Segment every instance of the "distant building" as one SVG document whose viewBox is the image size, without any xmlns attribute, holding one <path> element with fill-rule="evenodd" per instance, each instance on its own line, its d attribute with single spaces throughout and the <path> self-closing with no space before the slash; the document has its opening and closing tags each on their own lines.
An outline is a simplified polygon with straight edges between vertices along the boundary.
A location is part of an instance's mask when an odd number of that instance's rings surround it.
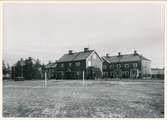
<svg viewBox="0 0 167 120">
<path fill-rule="evenodd" d="M 11 74 L 9 73 L 5 73 L 7 74 L 3 74 L 3 80 L 7 80 L 11 79 Z"/>
<path fill-rule="evenodd" d="M 47 77 L 48 79 L 52 79 L 56 78 L 56 69 L 57 63 L 55 62 L 51 63 L 48 63 L 45 67 L 47 71 Z"/>
<path fill-rule="evenodd" d="M 153 68 L 151 69 L 152 73 L 152 79 L 164 79 L 164 69 L 157 68 Z"/>
<path fill-rule="evenodd" d="M 138 78 L 151 77 L 151 61 L 148 59 L 137 53 L 137 51 L 133 51 L 135 52 L 131 54 L 124 54 L 124 55 L 119 52 L 117 56 L 109 56 L 109 54 L 106 54 L 106 56 L 102 57 L 103 61 L 103 77 L 106 78 Z"/>
<path fill-rule="evenodd" d="M 95 50 L 89 50 L 89 48 L 84 48 L 84 50 L 79 52 L 74 52 L 71 50 L 66 54 L 64 54 L 58 61 L 57 59 L 56 66 L 56 78 L 59 79 L 82 79 L 83 77 L 83 72 L 86 79 L 95 79 L 99 77 L 100 77 L 100 72 L 102 75 L 102 60 L 99 56 Z M 96 74 L 97 73 L 99 74 Z"/>
</svg>

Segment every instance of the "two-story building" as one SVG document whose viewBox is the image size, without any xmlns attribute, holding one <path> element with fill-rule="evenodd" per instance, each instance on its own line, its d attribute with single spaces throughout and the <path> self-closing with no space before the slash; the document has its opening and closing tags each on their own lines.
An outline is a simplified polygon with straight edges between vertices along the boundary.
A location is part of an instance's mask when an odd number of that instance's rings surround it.
<svg viewBox="0 0 167 120">
<path fill-rule="evenodd" d="M 57 59 L 56 66 L 56 78 L 59 79 L 82 79 L 84 73 L 84 77 L 88 79 L 94 79 L 95 75 L 94 76 L 95 69 L 102 73 L 102 60 L 99 56 L 95 50 L 89 50 L 89 48 L 84 48 L 84 50 L 79 52 L 74 52 L 71 50 L 66 54 L 64 54 L 58 61 Z"/>
<path fill-rule="evenodd" d="M 151 61 L 148 59 L 137 53 L 137 51 L 133 51 L 135 52 L 131 54 L 124 54 L 124 55 L 119 52 L 117 56 L 109 56 L 109 54 L 106 54 L 106 56 L 102 57 L 103 61 L 103 77 L 106 78 L 136 78 L 151 77 Z"/>
</svg>

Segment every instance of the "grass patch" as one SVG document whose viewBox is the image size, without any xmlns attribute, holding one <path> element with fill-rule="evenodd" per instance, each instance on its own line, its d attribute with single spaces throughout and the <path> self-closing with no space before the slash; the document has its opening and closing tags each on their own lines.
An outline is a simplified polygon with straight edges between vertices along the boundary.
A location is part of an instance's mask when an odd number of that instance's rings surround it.
<svg viewBox="0 0 167 120">
<path fill-rule="evenodd" d="M 52 80 L 48 82 L 48 88 L 44 88 L 44 81 L 20 81 L 16 82 L 10 81 L 5 81 L 3 88 L 3 116 L 6 117 L 61 117 L 81 117 L 96 118 L 100 117 L 113 118 L 119 118 L 121 117 L 126 118 L 132 117 L 142 118 L 140 117 L 149 118 L 160 118 L 164 117 L 164 83 L 162 82 L 147 81 L 139 80 L 137 82 L 129 81 L 86 81 L 86 85 L 87 86 L 83 87 L 82 80 L 64 81 L 58 80 Z"/>
</svg>

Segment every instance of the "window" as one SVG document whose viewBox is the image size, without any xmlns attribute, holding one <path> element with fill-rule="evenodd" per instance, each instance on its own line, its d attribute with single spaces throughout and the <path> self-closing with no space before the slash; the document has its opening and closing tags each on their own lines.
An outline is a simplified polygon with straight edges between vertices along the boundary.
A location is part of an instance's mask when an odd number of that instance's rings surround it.
<svg viewBox="0 0 167 120">
<path fill-rule="evenodd" d="M 78 77 L 80 74 L 81 73 L 77 71 L 76 73 Z"/>
<path fill-rule="evenodd" d="M 110 68 L 114 68 L 114 64 L 112 64 L 111 63 Z"/>
<path fill-rule="evenodd" d="M 126 72 L 122 71 L 122 75 L 125 75 L 125 73 Z"/>
<path fill-rule="evenodd" d="M 105 65 L 103 65 L 103 69 L 107 69 L 107 66 Z"/>
<path fill-rule="evenodd" d="M 125 64 L 125 68 L 129 68 L 129 64 Z"/>
<path fill-rule="evenodd" d="M 88 61 L 88 66 L 91 66 L 91 61 Z"/>
<path fill-rule="evenodd" d="M 133 63 L 133 68 L 137 68 L 137 63 Z"/>
<path fill-rule="evenodd" d="M 126 70 L 125 75 L 128 76 L 129 74 L 128 70 L 127 72 Z"/>
<path fill-rule="evenodd" d="M 110 72 L 110 76 L 113 76 L 113 72 Z"/>
<path fill-rule="evenodd" d="M 61 67 L 64 67 L 64 64 L 62 62 Z"/>
<path fill-rule="evenodd" d="M 117 64 L 117 68 L 121 68 L 121 64 Z"/>
<path fill-rule="evenodd" d="M 72 63 L 69 63 L 70 68 L 72 65 Z"/>
<path fill-rule="evenodd" d="M 61 75 L 64 76 L 64 72 L 61 72 Z"/>
<path fill-rule="evenodd" d="M 104 72 L 104 76 L 108 76 L 108 72 Z"/>
<path fill-rule="evenodd" d="M 81 63 L 80 62 L 76 62 L 75 65 L 79 67 Z"/>
</svg>

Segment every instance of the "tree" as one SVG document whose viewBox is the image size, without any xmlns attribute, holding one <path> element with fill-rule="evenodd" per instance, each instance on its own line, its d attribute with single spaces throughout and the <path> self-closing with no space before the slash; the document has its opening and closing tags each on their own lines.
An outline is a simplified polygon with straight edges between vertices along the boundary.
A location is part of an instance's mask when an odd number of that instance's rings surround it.
<svg viewBox="0 0 167 120">
<path fill-rule="evenodd" d="M 29 58 L 25 60 L 25 70 L 24 68 L 25 79 L 31 80 L 32 79 L 33 79 L 34 70 L 33 69 L 33 62 L 31 57 L 27 57 Z"/>
<path fill-rule="evenodd" d="M 8 63 L 6 65 L 3 59 L 3 67 L 2 65 L 3 69 L 3 76 L 4 80 L 5 78 L 9 79 L 11 75 L 11 69 Z"/>
<path fill-rule="evenodd" d="M 42 72 L 41 71 L 41 67 L 40 60 L 38 58 L 33 66 L 33 72 L 34 70 L 33 74 L 34 72 L 33 77 L 35 79 L 41 79 L 42 74 L 41 76 Z"/>
<path fill-rule="evenodd" d="M 3 74 L 4 76 L 7 72 L 7 70 L 4 60 L 3 61 Z"/>
<path fill-rule="evenodd" d="M 45 75 L 44 77 L 45 71 L 46 69 L 44 64 L 42 64 L 41 67 L 41 74 L 42 72 L 41 76 L 42 74 L 41 78 L 44 79 Z"/>
<path fill-rule="evenodd" d="M 39 59 L 35 60 L 31 57 L 28 57 L 28 58 L 24 60 L 24 59 L 21 58 L 20 61 L 19 59 L 15 66 L 12 67 L 13 74 L 12 72 L 13 79 L 15 77 L 25 77 L 23 78 L 27 80 L 36 79 L 41 79 L 42 75 L 42 64 L 41 66 L 40 61 Z"/>
<path fill-rule="evenodd" d="M 15 77 L 22 77 L 20 76 L 24 77 L 24 71 L 22 70 L 24 70 L 23 66 L 24 68 L 23 64 L 24 60 L 21 58 L 16 64 L 14 67 L 15 71 L 14 70 L 15 74 Z"/>
</svg>

